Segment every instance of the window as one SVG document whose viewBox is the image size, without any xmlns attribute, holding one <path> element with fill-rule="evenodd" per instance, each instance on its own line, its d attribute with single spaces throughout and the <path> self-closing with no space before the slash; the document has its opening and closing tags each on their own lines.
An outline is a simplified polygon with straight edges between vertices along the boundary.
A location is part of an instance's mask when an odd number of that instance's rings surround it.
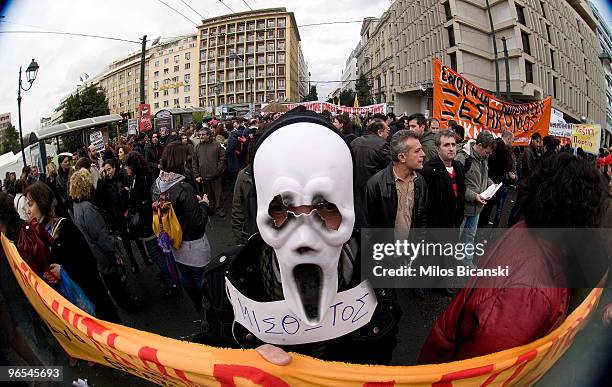
<svg viewBox="0 0 612 387">
<path fill-rule="evenodd" d="M 154 92 L 154 98 L 158 98 L 159 96 L 159 92 L 155 91 L 157 92 Z"/>
<path fill-rule="evenodd" d="M 175 106 L 179 105 L 179 98 L 175 98 L 174 100 L 174 104 Z"/>
<path fill-rule="evenodd" d="M 275 26 L 275 20 L 273 19 L 269 19 L 267 22 L 267 27 L 270 28 L 274 28 Z"/>
<path fill-rule="evenodd" d="M 164 58 L 164 62 L 162 63 L 167 64 L 169 63 L 169 58 Z"/>
<path fill-rule="evenodd" d="M 278 47 L 277 49 L 281 51 L 284 51 L 285 49 L 285 41 L 278 41 Z"/>
<path fill-rule="evenodd" d="M 169 102 L 170 101 L 166 100 L 164 101 L 163 102 L 163 106 L 165 107 L 169 107 Z"/>
<path fill-rule="evenodd" d="M 159 108 L 159 103 L 157 102 L 154 103 L 154 108 L 157 109 Z"/>
<path fill-rule="evenodd" d="M 190 92 L 190 85 L 184 85 L 184 92 Z"/>
<path fill-rule="evenodd" d="M 268 64 L 272 64 L 274 63 L 275 55 L 273 54 L 268 54 L 267 57 L 267 62 Z"/>
<path fill-rule="evenodd" d="M 155 62 L 154 66 L 157 67 L 159 67 L 159 60 L 155 61 Z"/>
<path fill-rule="evenodd" d="M 179 87 L 175 87 L 174 86 L 173 91 L 174 94 L 178 94 L 179 92 Z"/>
<path fill-rule="evenodd" d="M 275 37 L 275 31 L 273 30 L 268 30 L 267 34 L 267 38 L 270 39 L 274 39 Z"/>
<path fill-rule="evenodd" d="M 169 73 L 169 68 L 165 68 L 163 71 L 164 76 L 165 75 L 168 75 Z"/>
<path fill-rule="evenodd" d="M 284 76 L 285 74 L 285 66 L 278 66 L 277 73 L 278 76 Z"/>
<path fill-rule="evenodd" d="M 184 54 L 185 61 L 186 60 L 190 60 L 190 52 L 188 52 Z"/>
<path fill-rule="evenodd" d="M 277 37 L 280 38 L 284 38 L 285 36 L 285 30 L 283 29 L 278 29 L 277 32 Z"/>
<path fill-rule="evenodd" d="M 268 42 L 267 45 L 267 50 L 270 51 L 274 51 L 274 42 Z"/>
<path fill-rule="evenodd" d="M 553 97 L 556 98 L 557 98 L 557 85 L 558 81 L 557 77 L 553 76 Z"/>
<path fill-rule="evenodd" d="M 550 54 L 551 66 L 553 70 L 557 70 L 555 68 L 555 60 L 554 55 L 555 51 L 552 49 L 550 49 Z"/>
<path fill-rule="evenodd" d="M 521 5 L 516 4 L 517 18 L 519 23 L 526 26 L 526 23 L 524 11 L 524 7 L 520 6 Z"/>
<path fill-rule="evenodd" d="M 163 95 L 166 96 L 170 95 L 169 94 L 169 92 L 167 89 L 163 91 Z"/>
<path fill-rule="evenodd" d="M 544 1 L 540 1 L 540 4 L 542 15 L 544 18 L 545 19 L 547 19 L 546 13 L 544 5 Z"/>
<path fill-rule="evenodd" d="M 279 18 L 278 21 L 278 27 L 285 27 L 285 19 L 283 18 Z"/>
<path fill-rule="evenodd" d="M 531 52 L 529 38 L 529 34 L 525 33 L 526 32 L 521 32 L 521 36 L 523 47 L 523 51 L 528 54 L 531 55 Z"/>
<path fill-rule="evenodd" d="M 175 55 L 174 58 L 174 63 L 178 63 L 180 59 L 180 56 L 179 55 Z"/>
<path fill-rule="evenodd" d="M 277 62 L 281 64 L 284 64 L 285 62 L 285 54 L 283 53 L 278 53 L 277 56 Z"/>
<path fill-rule="evenodd" d="M 267 75 L 269 76 L 273 76 L 274 74 L 274 66 L 268 66 L 267 69 Z"/>
<path fill-rule="evenodd" d="M 457 71 L 457 62 L 456 53 L 451 53 L 450 55 L 449 53 L 451 68 L 455 71 Z"/>
<path fill-rule="evenodd" d="M 452 15 L 452 14 L 449 2 L 448 0 L 444 5 L 445 14 L 446 18 L 446 21 L 451 20 L 453 16 Z"/>
<path fill-rule="evenodd" d="M 185 74 L 184 77 L 185 84 L 186 82 L 187 84 L 190 80 L 190 74 Z"/>
<path fill-rule="evenodd" d="M 526 80 L 527 83 L 533 83 L 533 64 L 527 61 L 525 61 Z"/>
<path fill-rule="evenodd" d="M 158 89 L 159 85 L 159 81 L 155 81 L 153 85 L 153 89 L 156 90 L 154 89 Z"/>
<path fill-rule="evenodd" d="M 278 88 L 280 89 L 284 89 L 285 87 L 285 79 L 278 79 Z"/>
<path fill-rule="evenodd" d="M 189 70 L 190 68 L 190 63 L 185 63 L 184 68 L 185 70 Z"/>
<path fill-rule="evenodd" d="M 177 72 L 179 71 L 179 66 L 177 65 L 178 66 L 174 66 L 174 70 L 172 71 Z"/>
<path fill-rule="evenodd" d="M 449 46 L 451 47 L 455 46 L 455 42 L 454 29 L 452 25 L 447 28 L 448 37 L 449 41 Z"/>
</svg>

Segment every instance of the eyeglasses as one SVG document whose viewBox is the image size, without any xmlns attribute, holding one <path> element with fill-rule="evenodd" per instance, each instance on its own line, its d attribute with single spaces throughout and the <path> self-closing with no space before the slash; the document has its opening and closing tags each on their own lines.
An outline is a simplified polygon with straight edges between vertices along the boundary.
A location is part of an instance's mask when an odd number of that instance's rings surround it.
<svg viewBox="0 0 612 387">
<path fill-rule="evenodd" d="M 277 195 L 272 201 L 269 206 L 268 213 L 272 219 L 275 227 L 280 228 L 285 224 L 290 214 L 294 217 L 305 216 L 309 216 L 314 212 L 320 218 L 327 229 L 332 230 L 338 230 L 342 221 L 342 217 L 336 205 L 325 200 L 319 203 L 311 205 L 305 205 L 293 207 L 285 205 L 280 195 Z"/>
</svg>

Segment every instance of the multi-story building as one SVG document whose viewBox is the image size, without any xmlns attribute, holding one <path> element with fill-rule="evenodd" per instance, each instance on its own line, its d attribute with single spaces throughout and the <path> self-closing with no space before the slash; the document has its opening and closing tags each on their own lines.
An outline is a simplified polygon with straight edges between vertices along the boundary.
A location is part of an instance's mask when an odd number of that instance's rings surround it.
<svg viewBox="0 0 612 387">
<path fill-rule="evenodd" d="M 4 113 L 0 114 L 0 142 L 4 141 L 5 131 L 11 124 L 11 112 L 6 112 L 8 113 Z"/>
<path fill-rule="evenodd" d="M 138 108 L 140 100 L 140 75 L 141 53 L 140 50 L 125 57 L 112 62 L 106 71 L 94 78 L 91 82 L 97 82 L 102 89 L 104 90 L 108 100 L 109 109 L 111 114 L 129 115 L 133 118 L 138 116 Z M 145 101 L 149 101 L 148 88 L 148 78 L 147 73 L 148 63 L 152 55 L 151 51 L 145 54 Z"/>
<path fill-rule="evenodd" d="M 212 106 L 269 102 L 276 100 L 285 100 L 298 101 L 300 97 L 300 37 L 294 15 L 283 8 L 271 8 L 231 14 L 207 19 L 198 28 L 199 66 L 199 94 L 200 106 Z"/>
<path fill-rule="evenodd" d="M 605 127 L 602 125 L 602 145 L 608 146 L 612 145 L 612 32 L 608 26 L 607 22 L 594 6 L 591 2 L 592 10 L 598 22 L 598 34 L 601 50 L 599 57 L 603 68 L 604 74 L 605 100 L 604 99 L 605 111 Z"/>
<path fill-rule="evenodd" d="M 149 49 L 150 58 L 148 62 L 148 102 L 151 106 L 153 114 L 162 109 L 199 106 L 198 94 L 197 43 L 197 36 L 194 34 L 189 36 L 183 37 L 161 44 L 156 45 Z"/>
<path fill-rule="evenodd" d="M 299 63 L 298 67 L 299 73 L 299 101 L 302 101 L 309 93 L 309 74 L 307 62 L 305 60 L 303 53 L 301 49 L 301 44 L 300 42 L 299 57 Z"/>
<path fill-rule="evenodd" d="M 341 91 L 350 90 L 355 90 L 355 86 L 357 77 L 357 53 L 361 47 L 361 43 L 359 43 L 351 53 L 349 57 L 345 63 L 345 68 L 342 75 L 342 82 Z"/>
<path fill-rule="evenodd" d="M 357 60 L 357 73 L 366 75 L 372 86 L 373 103 L 389 103 L 389 111 L 393 111 L 395 103 L 395 95 L 393 91 L 394 79 L 396 64 L 394 60 L 394 46 L 392 36 L 395 29 L 394 13 L 389 8 L 380 18 L 368 17 L 363 20 L 361 31 L 361 48 L 356 52 Z"/>
<path fill-rule="evenodd" d="M 501 37 L 506 37 L 508 49 L 511 99 L 516 102 L 540 99 L 549 96 L 554 98 L 553 106 L 563 112 L 568 122 L 577 122 L 582 118 L 598 123 L 605 122 L 603 71 L 599 59 L 600 49 L 596 31 L 598 24 L 588 4 L 584 1 L 548 0 L 489 0 L 490 12 L 495 28 L 499 69 L 499 83 L 501 92 L 505 91 L 506 79 Z M 432 108 L 432 60 L 438 58 L 482 88 L 491 91 L 496 91 L 495 60 L 487 1 L 447 0 L 395 0 L 381 19 L 364 19 L 362 31 L 362 51 L 358 57 L 358 70 L 362 73 L 377 75 L 376 71 L 390 55 L 394 64 L 393 88 L 395 96 L 395 110 L 401 112 L 430 112 Z M 375 50 L 368 49 L 369 45 L 379 48 L 379 52 L 391 51 L 386 55 L 375 56 Z M 368 57 L 373 57 L 373 63 L 369 69 Z M 390 31 L 388 40 L 384 37 L 388 27 Z M 375 81 L 374 91 L 379 87 Z"/>
</svg>

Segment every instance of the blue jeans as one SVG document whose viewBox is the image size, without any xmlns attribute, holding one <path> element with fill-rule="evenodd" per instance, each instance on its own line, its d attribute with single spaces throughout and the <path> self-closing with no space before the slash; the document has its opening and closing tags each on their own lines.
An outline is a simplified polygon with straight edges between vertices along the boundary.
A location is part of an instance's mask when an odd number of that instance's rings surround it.
<svg viewBox="0 0 612 387">
<path fill-rule="evenodd" d="M 504 184 L 499 190 L 499 199 L 496 207 L 496 211 L 494 219 L 494 227 L 497 227 L 499 224 L 505 204 L 507 200 L 508 194 L 508 187 Z"/>
<path fill-rule="evenodd" d="M 465 216 L 463 222 L 461 226 L 460 237 L 460 241 L 465 244 L 474 244 L 475 239 L 477 230 L 478 222 L 480 214 L 470 216 Z M 472 265 L 473 259 L 473 254 L 466 254 L 466 255 L 463 261 L 465 265 Z"/>
<path fill-rule="evenodd" d="M 190 266 L 183 264 L 179 262 L 176 262 L 180 275 L 181 284 L 184 288 L 191 287 L 198 289 L 202 289 L 203 281 L 204 267 L 198 267 Z"/>
</svg>

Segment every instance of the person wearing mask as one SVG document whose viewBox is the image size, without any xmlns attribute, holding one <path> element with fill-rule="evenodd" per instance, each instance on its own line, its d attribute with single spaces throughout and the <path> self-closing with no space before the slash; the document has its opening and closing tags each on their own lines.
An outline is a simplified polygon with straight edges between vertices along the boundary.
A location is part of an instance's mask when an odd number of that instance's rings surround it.
<svg viewBox="0 0 612 387">
<path fill-rule="evenodd" d="M 13 200 L 15 208 L 19 216 L 23 220 L 27 220 L 27 200 L 24 194 L 24 191 L 26 187 L 26 181 L 20 179 L 15 182 L 15 195 Z"/>
<path fill-rule="evenodd" d="M 217 213 L 221 218 L 225 217 L 223 194 L 223 184 L 221 176 L 225 169 L 226 151 L 224 151 L 220 144 L 213 140 L 210 129 L 205 128 L 200 131 L 200 143 L 194 150 L 192 158 L 192 169 L 196 182 L 203 185 L 203 191 L 208 197 L 210 201 L 210 208 L 212 212 Z"/>
<path fill-rule="evenodd" d="M 585 241 L 576 241 L 576 229 L 592 229 L 600 226 L 605 208 L 606 190 L 600 174 L 593 165 L 572 155 L 563 153 L 545 160 L 533 170 L 522 186 L 521 204 L 525 219 L 506 231 L 488 250 L 485 267 L 512 265 L 509 275 L 503 278 L 476 278 L 460 291 L 436 322 L 423 346 L 418 360 L 419 364 L 438 364 L 473 358 L 526 345 L 546 336 L 560 325 L 568 316 L 570 301 L 569 278 L 581 272 L 585 267 L 580 268 L 581 261 L 574 253 L 583 251 Z M 542 229 L 555 229 L 560 231 L 551 233 L 541 233 Z M 606 267 L 594 277 L 603 278 Z M 567 197 L 582 199 L 568 201 Z"/>
<path fill-rule="evenodd" d="M 426 181 L 428 190 L 427 213 L 427 228 L 459 228 L 464 218 L 465 177 L 462 165 L 455 159 L 456 153 L 456 140 L 453 132 L 449 130 L 441 130 L 436 136 L 437 155 L 425 163 L 421 173 Z"/>
<path fill-rule="evenodd" d="M 466 188 L 464 210 L 464 218 L 461 227 L 461 233 L 460 238 L 463 243 L 469 244 L 473 244 L 476 236 L 479 216 L 487 200 L 479 195 L 488 188 L 493 182 L 488 175 L 488 164 L 487 159 L 491 155 L 495 143 L 493 135 L 488 131 L 483 130 L 478 135 L 476 140 L 471 140 L 465 145 L 460 153 L 456 156 L 456 160 L 461 164 L 465 171 L 465 182 Z M 466 254 L 464 262 L 466 265 L 473 266 L 473 254 Z"/>
<path fill-rule="evenodd" d="M 407 119 L 408 125 L 408 129 L 412 131 L 419 136 L 419 139 L 425 153 L 425 162 L 436 156 L 435 136 L 433 132 L 429 129 L 427 120 L 423 114 L 419 113 L 411 114 Z"/>
<path fill-rule="evenodd" d="M 354 182 L 356 223 L 357 227 L 364 227 L 366 223 L 365 212 L 365 193 L 367 182 L 373 175 L 387 167 L 391 161 L 391 156 L 389 152 L 389 144 L 387 140 L 390 133 L 389 128 L 383 120 L 374 120 L 367 128 L 365 135 L 354 140 L 350 145 L 353 151 L 355 159 Z"/>
<path fill-rule="evenodd" d="M 36 219 L 53 238 L 50 250 L 52 264 L 49 271 L 52 276 L 46 273 L 43 277 L 52 283 L 57 283 L 60 267 L 64 268 L 72 280 L 78 284 L 89 299 L 95 306 L 96 317 L 109 322 L 121 323 L 117 310 L 109 296 L 106 288 L 100 278 L 97 268 L 97 262 L 84 236 L 70 219 L 58 216 L 56 212 L 56 200 L 52 191 L 45 183 L 37 182 L 26 188 L 25 193 L 27 200 L 29 220 Z"/>
<path fill-rule="evenodd" d="M 128 219 L 128 233 L 132 239 L 140 239 L 144 244 L 150 258 L 158 267 L 168 287 L 164 294 L 171 295 L 178 293 L 178 285 L 172 278 L 163 252 L 158 244 L 152 228 L 153 217 L 152 205 L 151 188 L 153 181 L 146 161 L 140 153 L 136 152 L 129 152 L 124 159 L 124 169 L 127 176 L 131 179 L 129 185 L 123 189 L 128 193 L 127 209 Z"/>
<path fill-rule="evenodd" d="M 96 201 L 106 213 L 107 219 L 107 224 L 110 229 L 111 234 L 118 235 L 121 240 L 130 263 L 131 269 L 134 274 L 140 272 L 139 266 L 134 256 L 131 243 L 131 239 L 127 231 L 127 220 L 123 214 L 127 209 L 127 191 L 124 189 L 126 180 L 124 176 L 124 171 L 119 168 L 117 162 L 113 159 L 108 159 L 103 162 L 102 177 L 98 184 L 98 188 L 96 191 Z M 149 265 L 153 263 L 147 255 L 143 242 L 136 237 L 134 240 L 145 263 Z"/>
<path fill-rule="evenodd" d="M 194 187 L 186 181 L 184 174 L 187 164 L 187 154 L 185 150 L 185 145 L 178 143 L 173 143 L 166 146 L 161 161 L 161 170 L 160 175 L 153 186 L 153 200 L 157 200 L 162 196 L 171 203 L 182 231 L 182 242 L 179 248 L 172 247 L 172 254 L 180 273 L 181 285 L 192 301 L 197 312 L 201 313 L 203 309 L 202 302 L 202 290 L 204 267 L 211 259 L 211 247 L 205 232 L 208 219 L 208 200 L 206 195 L 199 197 Z"/>
<path fill-rule="evenodd" d="M 427 227 L 427 186 L 423 177 L 418 172 L 423 168 L 424 158 L 424 152 L 416 133 L 405 130 L 400 130 L 392 136 L 390 146 L 392 161 L 386 168 L 378 172 L 368 180 L 365 195 L 367 228 L 385 228 L 394 229 L 397 237 L 407 237 L 411 229 Z"/>
</svg>

